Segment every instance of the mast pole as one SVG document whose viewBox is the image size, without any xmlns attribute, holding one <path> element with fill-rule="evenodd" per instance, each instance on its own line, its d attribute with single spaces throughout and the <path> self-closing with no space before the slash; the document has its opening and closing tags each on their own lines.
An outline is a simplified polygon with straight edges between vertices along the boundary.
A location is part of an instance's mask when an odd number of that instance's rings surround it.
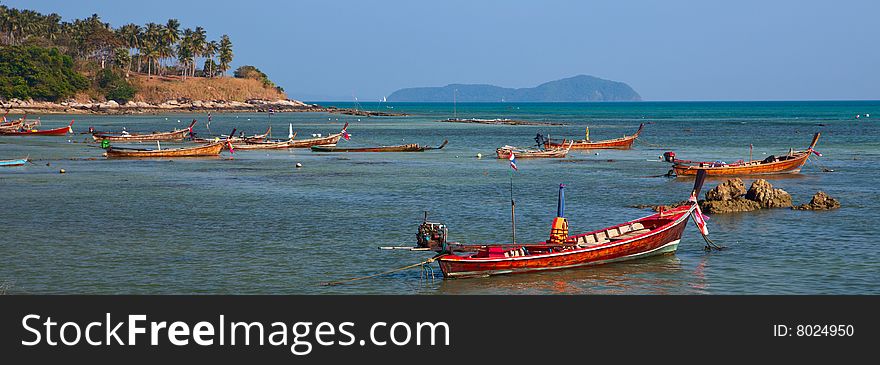
<svg viewBox="0 0 880 365">
<path fill-rule="evenodd" d="M 515 202 L 513 192 L 513 174 L 514 173 L 510 172 L 510 184 L 511 206 L 511 211 L 512 233 L 512 243 L 516 245 L 516 232 L 515 209 Z"/>
<path fill-rule="evenodd" d="M 453 95 L 454 103 L 454 119 L 457 119 L 457 103 L 456 105 L 457 98 L 456 100 L 457 89 L 454 89 Z"/>
</svg>

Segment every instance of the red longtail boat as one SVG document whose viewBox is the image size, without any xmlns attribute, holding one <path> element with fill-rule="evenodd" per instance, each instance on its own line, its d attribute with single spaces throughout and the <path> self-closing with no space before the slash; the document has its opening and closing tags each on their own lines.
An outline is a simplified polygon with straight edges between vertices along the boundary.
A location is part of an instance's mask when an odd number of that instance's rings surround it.
<svg viewBox="0 0 880 365">
<path fill-rule="evenodd" d="M 812 153 L 821 156 L 814 148 L 821 134 L 816 132 L 809 147 L 803 151 L 791 151 L 787 155 L 777 156 L 769 156 L 763 160 L 751 160 L 747 162 L 743 161 L 734 163 L 705 162 L 674 159 L 672 169 L 676 176 L 696 175 L 698 171 L 704 171 L 709 175 L 746 175 L 775 174 L 798 173 Z"/>
<path fill-rule="evenodd" d="M 68 133 L 72 133 L 72 125 L 74 122 L 72 120 L 68 126 L 54 129 L 43 130 L 33 129 L 24 129 L 12 130 L 0 129 L 0 135 L 20 136 L 31 135 L 54 135 L 56 136 L 65 135 Z"/>
<path fill-rule="evenodd" d="M 708 234 L 702 214 L 696 201 L 706 176 L 702 171 L 697 177 L 687 205 L 602 229 L 573 235 L 568 234 L 568 223 L 564 215 L 564 185 L 560 186 L 557 216 L 554 220 L 549 240 L 544 242 L 521 244 L 466 244 L 446 242 L 447 229 L 445 225 L 425 221 L 419 229 L 417 250 L 433 250 L 440 253 L 435 257 L 445 278 L 465 278 L 571 268 L 609 263 L 671 253 L 676 250 L 689 218 L 693 217 L 703 235 Z"/>
<path fill-rule="evenodd" d="M 626 135 L 620 138 L 597 141 L 585 140 L 574 140 L 570 148 L 576 150 L 599 149 L 630 149 L 635 141 L 643 130 L 644 124 L 643 122 L 639 127 L 635 134 L 627 136 Z M 549 140 L 545 142 L 545 148 L 556 148 L 563 147 L 567 144 L 566 139 L 559 143 L 556 143 Z"/>
</svg>

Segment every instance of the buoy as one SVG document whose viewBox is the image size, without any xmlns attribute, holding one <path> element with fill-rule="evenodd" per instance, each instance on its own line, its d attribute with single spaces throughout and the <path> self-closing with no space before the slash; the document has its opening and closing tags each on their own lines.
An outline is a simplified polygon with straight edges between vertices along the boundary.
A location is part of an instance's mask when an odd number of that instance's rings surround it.
<svg viewBox="0 0 880 365">
<path fill-rule="evenodd" d="M 302 168 L 303 165 L 302 164 L 298 162 L 298 163 L 295 164 L 295 167 L 298 168 Z"/>
<path fill-rule="evenodd" d="M 67 172 L 66 171 L 65 169 L 60 169 L 59 173 L 63 174 Z"/>
<path fill-rule="evenodd" d="M 597 152 L 594 154 L 597 156 L 600 154 Z"/>
<path fill-rule="evenodd" d="M 482 154 L 480 153 L 479 153 L 476 155 L 477 159 L 481 159 L 482 158 Z"/>
</svg>

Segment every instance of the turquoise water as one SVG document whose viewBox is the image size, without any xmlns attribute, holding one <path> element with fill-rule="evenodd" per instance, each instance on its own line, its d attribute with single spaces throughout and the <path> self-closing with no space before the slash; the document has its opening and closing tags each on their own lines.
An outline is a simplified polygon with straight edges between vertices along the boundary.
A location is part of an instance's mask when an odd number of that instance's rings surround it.
<svg viewBox="0 0 880 365">
<path fill-rule="evenodd" d="M 353 138 L 346 145 L 417 143 L 435 145 L 450 140 L 445 150 L 406 154 L 318 154 L 306 150 L 237 152 L 233 157 L 187 160 L 104 160 L 99 149 L 83 142 L 88 135 L 69 137 L 0 137 L 0 160 L 30 156 L 34 165 L 0 169 L 4 224 L 0 231 L 0 283 L 8 283 L 10 293 L 165 294 L 169 293 L 292 294 L 364 293 L 369 294 L 545 294 L 549 293 L 682 294 L 880 294 L 880 252 L 877 227 L 880 102 L 858 102 L 753 102 L 538 104 L 456 104 L 458 117 L 511 118 L 569 123 L 551 127 L 475 125 L 435 122 L 453 115 L 453 104 L 358 104 L 361 108 L 412 113 L 406 117 L 363 118 L 316 113 L 262 114 L 215 114 L 210 127 L 214 133 L 227 133 L 234 127 L 251 134 L 263 132 L 270 123 L 276 136 L 285 137 L 290 122 L 302 137 L 336 132 L 346 120 Z M 676 254 L 589 268 L 481 279 L 443 280 L 435 265 L 436 280 L 420 279 L 420 270 L 403 271 L 386 277 L 333 287 L 321 286 L 327 281 L 365 275 L 414 263 L 429 256 L 424 253 L 376 250 L 376 246 L 412 244 L 424 211 L 450 226 L 450 239 L 467 243 L 510 241 L 508 163 L 493 158 L 494 148 L 504 144 L 529 145 L 537 131 L 557 136 L 581 136 L 586 125 L 595 140 L 632 134 L 641 122 L 649 123 L 632 151 L 572 152 L 566 160 L 520 160 L 513 178 L 517 205 L 517 241 L 544 241 L 555 213 L 557 185 L 566 182 L 567 212 L 573 232 L 599 228 L 651 214 L 630 205 L 675 202 L 686 198 L 693 180 L 654 177 L 669 170 L 656 156 L 674 150 L 680 158 L 731 161 L 748 157 L 748 144 L 754 144 L 755 158 L 807 147 L 812 133 L 822 132 L 817 149 L 825 155 L 819 163 L 836 171 L 828 174 L 810 162 L 799 175 L 769 177 L 771 183 L 791 193 L 796 204 L 806 202 L 821 189 L 842 201 L 843 209 L 825 212 L 805 212 L 783 209 L 710 217 L 710 235 L 728 250 L 708 253 L 694 227 L 688 227 Z M 41 116 L 45 128 L 65 125 L 74 117 L 77 133 L 88 129 L 141 131 L 168 130 L 205 115 L 179 114 L 131 116 Z M 195 131 L 207 135 L 204 122 Z"/>
</svg>

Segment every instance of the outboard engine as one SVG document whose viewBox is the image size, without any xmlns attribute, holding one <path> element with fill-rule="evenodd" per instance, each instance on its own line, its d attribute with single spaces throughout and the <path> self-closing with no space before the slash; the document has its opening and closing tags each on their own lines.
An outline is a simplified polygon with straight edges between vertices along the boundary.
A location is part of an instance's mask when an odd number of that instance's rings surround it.
<svg viewBox="0 0 880 365">
<path fill-rule="evenodd" d="M 448 232 L 447 226 L 443 223 L 429 222 L 427 219 L 427 211 L 425 214 L 425 219 L 418 229 L 417 238 L 417 247 L 424 248 L 429 248 L 434 251 L 443 250 L 445 249 Z"/>
<path fill-rule="evenodd" d="M 663 157 L 664 161 L 671 163 L 675 162 L 676 156 L 675 152 L 669 151 L 663 153 Z"/>
</svg>

